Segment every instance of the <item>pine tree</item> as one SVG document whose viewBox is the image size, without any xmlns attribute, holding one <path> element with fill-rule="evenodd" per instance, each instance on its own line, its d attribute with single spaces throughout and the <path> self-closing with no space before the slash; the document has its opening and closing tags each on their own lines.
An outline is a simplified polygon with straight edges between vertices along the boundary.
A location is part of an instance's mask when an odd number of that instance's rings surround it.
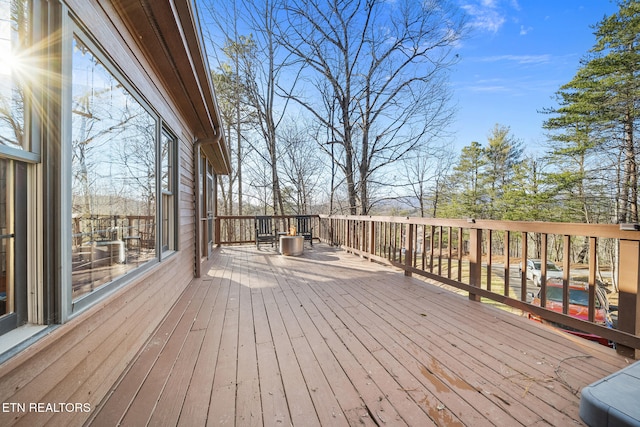
<svg viewBox="0 0 640 427">
<path fill-rule="evenodd" d="M 613 118 L 622 136 L 623 169 L 622 180 L 619 184 L 618 222 L 638 222 L 637 161 L 634 132 L 638 117 L 640 65 L 640 3 L 636 0 L 620 1 L 620 11 L 598 23 L 596 34 L 596 44 L 592 50 L 597 56 L 588 63 L 584 69 L 586 74 L 592 76 L 601 86 L 601 92 L 605 94 L 604 114 Z"/>
<path fill-rule="evenodd" d="M 513 177 L 516 166 L 520 163 L 523 150 L 521 141 L 517 140 L 510 132 L 510 127 L 496 124 L 492 130 L 488 138 L 488 144 L 484 151 L 486 161 L 484 181 L 488 191 L 489 200 L 489 218 L 494 219 L 501 219 L 506 209 L 503 198 L 507 186 Z"/>
<path fill-rule="evenodd" d="M 473 141 L 470 145 L 462 148 L 461 154 L 458 165 L 454 169 L 454 173 L 452 178 L 455 190 L 449 207 L 447 207 L 447 213 L 453 217 L 470 218 L 485 218 L 486 196 L 487 194 L 482 184 L 484 169 L 486 161 L 484 150 L 480 143 Z"/>
<path fill-rule="evenodd" d="M 615 218 L 616 222 L 638 222 L 637 159 L 634 130 L 638 121 L 640 58 L 639 46 L 640 38 L 640 4 L 638 0 L 624 0 L 619 3 L 619 11 L 603 20 L 595 26 L 596 43 L 571 82 L 563 86 L 557 94 L 560 108 L 546 111 L 557 115 L 545 122 L 545 128 L 557 132 L 551 138 L 556 144 L 552 153 L 556 159 L 564 158 L 560 165 L 564 166 L 573 162 L 573 177 L 560 173 L 552 177 L 567 190 L 571 189 L 583 197 L 584 220 L 591 221 L 592 215 L 589 211 L 587 194 L 593 193 L 588 180 L 593 179 L 593 171 L 608 169 L 615 172 L 616 168 L 606 162 L 607 158 L 602 156 L 606 149 L 617 151 L 615 158 L 619 158 L 620 170 L 614 178 L 617 189 L 617 206 Z M 597 154 L 599 162 L 598 167 L 590 167 L 589 159 Z"/>
</svg>

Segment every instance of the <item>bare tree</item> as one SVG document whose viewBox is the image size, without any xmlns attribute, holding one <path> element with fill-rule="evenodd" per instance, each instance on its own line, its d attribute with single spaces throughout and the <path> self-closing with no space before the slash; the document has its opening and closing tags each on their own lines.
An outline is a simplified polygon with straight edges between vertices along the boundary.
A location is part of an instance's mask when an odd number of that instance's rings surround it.
<svg viewBox="0 0 640 427">
<path fill-rule="evenodd" d="M 301 121 L 293 121 L 284 127 L 280 138 L 282 142 L 283 154 L 281 155 L 284 179 L 283 184 L 294 190 L 288 192 L 291 198 L 292 210 L 297 214 L 306 214 L 311 213 L 311 208 L 314 204 L 314 195 L 317 194 L 320 177 L 324 167 L 318 158 L 318 153 L 316 144 L 311 138 Z"/>
<path fill-rule="evenodd" d="M 255 115 L 254 139 L 250 144 L 263 158 L 268 163 L 270 172 L 272 209 L 274 214 L 282 213 L 284 209 L 282 193 L 280 188 L 278 148 L 279 143 L 277 129 L 285 116 L 286 108 L 286 99 L 282 102 L 276 91 L 286 66 L 286 62 L 276 41 L 276 36 L 279 30 L 278 14 L 282 7 L 282 0 L 267 0 L 263 2 L 243 1 L 231 2 L 220 0 L 202 0 L 204 6 L 220 31 L 229 39 L 234 39 L 228 36 L 232 34 L 237 38 L 237 27 L 239 22 L 251 35 L 244 38 L 252 43 L 244 43 L 243 49 L 238 49 L 236 59 L 236 68 L 246 90 L 247 102 Z M 287 84 L 295 84 L 295 76 L 287 75 Z M 227 8 L 233 7 L 233 13 L 220 13 Z"/>
<path fill-rule="evenodd" d="M 464 29 L 464 20 L 456 8 L 444 1 L 432 0 L 421 1 L 403 0 L 392 2 L 377 0 L 334 0 L 328 1 L 290 0 L 286 7 L 289 28 L 285 37 L 280 34 L 279 41 L 298 59 L 307 84 L 296 91 L 288 91 L 287 95 L 310 113 L 323 126 L 332 127 L 344 152 L 344 160 L 339 166 L 345 175 L 351 214 L 367 213 L 371 205 L 370 185 L 386 167 L 402 158 L 442 129 L 450 117 L 449 94 L 446 83 L 446 69 L 457 60 L 450 50 L 459 41 Z M 334 116 L 329 115 L 326 107 L 328 95 L 336 99 L 338 107 Z"/>
<path fill-rule="evenodd" d="M 232 141 L 233 129 L 240 129 L 240 122 L 236 117 L 239 100 L 235 75 L 234 72 L 228 64 L 221 64 L 219 72 L 211 72 L 213 82 L 218 98 L 219 109 L 226 135 L 228 141 Z M 234 185 L 238 184 L 238 212 L 240 215 L 241 197 L 241 183 L 238 182 L 241 174 L 241 143 L 238 139 L 235 145 L 230 146 L 232 156 L 235 156 L 238 160 L 236 169 L 231 171 L 229 176 L 219 177 L 218 182 L 219 193 L 222 201 L 222 211 L 224 215 L 233 215 L 233 191 Z"/>
<path fill-rule="evenodd" d="M 243 131 L 247 128 L 246 124 L 252 120 L 252 112 L 247 100 L 247 90 L 244 84 L 245 78 L 243 72 L 240 68 L 240 58 L 255 49 L 254 39 L 250 36 L 243 36 L 238 33 L 237 25 L 239 18 L 239 13 L 236 2 L 217 3 L 212 1 L 202 1 L 203 9 L 208 12 L 207 18 L 211 18 L 213 24 L 205 26 L 206 33 L 214 46 L 219 70 L 211 72 L 215 89 L 218 94 L 218 100 L 227 139 L 230 143 L 231 154 L 236 160 L 235 166 L 228 176 L 219 178 L 218 183 L 223 203 L 223 212 L 227 215 L 233 215 L 234 199 L 234 188 L 237 188 L 237 202 L 238 214 L 243 215 L 243 185 L 242 174 L 246 143 L 243 139 Z M 223 35 L 220 39 L 214 38 L 212 34 Z"/>
<path fill-rule="evenodd" d="M 420 152 L 415 156 L 405 159 L 405 175 L 411 195 L 408 201 L 409 205 L 418 208 L 421 217 L 429 216 L 435 218 L 438 213 L 438 208 L 442 198 L 442 190 L 444 183 L 448 178 L 454 162 L 455 156 L 451 150 L 444 147 L 435 147 Z"/>
<path fill-rule="evenodd" d="M 247 102 L 247 88 L 244 83 L 245 79 L 241 77 L 238 70 L 239 56 L 255 48 L 253 41 L 250 37 L 238 36 L 237 41 L 227 40 L 223 49 L 227 57 L 234 65 L 225 62 L 220 65 L 218 72 L 212 72 L 212 78 L 218 97 L 218 103 L 228 142 L 235 140 L 235 144 L 231 144 L 231 154 L 236 158 L 236 168 L 231 171 L 229 176 L 218 180 L 223 202 L 223 212 L 227 215 L 232 215 L 234 202 L 233 189 L 237 187 L 237 200 L 238 214 L 243 215 L 243 203 L 242 166 L 246 157 L 248 143 L 245 138 L 246 131 L 255 124 L 255 115 L 252 108 Z"/>
</svg>

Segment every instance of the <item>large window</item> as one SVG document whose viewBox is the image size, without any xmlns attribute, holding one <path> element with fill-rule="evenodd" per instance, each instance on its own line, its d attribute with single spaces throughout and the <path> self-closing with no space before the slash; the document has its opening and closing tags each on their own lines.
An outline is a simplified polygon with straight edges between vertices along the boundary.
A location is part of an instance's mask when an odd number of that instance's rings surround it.
<svg viewBox="0 0 640 427">
<path fill-rule="evenodd" d="M 24 213 L 26 206 L 26 182 L 25 178 L 26 164 L 19 162 L 0 158 L 0 333 L 5 332 L 27 322 L 26 261 L 25 247 L 26 237 L 26 225 Z"/>
<path fill-rule="evenodd" d="M 37 73 L 31 53 L 32 33 L 31 16 L 32 0 L 0 0 L 0 335 L 28 321 L 27 304 L 27 234 L 26 225 L 33 213 L 27 209 L 27 193 L 29 189 L 27 178 L 28 163 L 20 160 L 33 160 L 29 152 L 31 148 L 29 130 L 29 77 Z"/>
<path fill-rule="evenodd" d="M 113 286 L 118 286 L 135 277 L 134 271 L 143 271 L 178 249 L 177 137 L 122 73 L 123 67 L 117 67 L 77 21 L 63 2 L 42 2 L 38 0 L 0 0 L 0 334 L 28 322 L 41 323 L 62 321 L 95 301 Z M 47 25 L 33 25 L 34 16 Z M 46 156 L 47 162 L 41 165 L 41 156 Z"/>
<path fill-rule="evenodd" d="M 13 199 L 14 199 L 12 172 L 12 162 L 5 159 L 0 159 L 0 316 L 4 316 L 15 312 L 15 286 L 13 270 L 14 260 L 14 242 L 15 238 L 14 225 Z"/>
<path fill-rule="evenodd" d="M 163 129 L 161 139 L 161 181 L 162 203 L 162 251 L 175 250 L 176 232 L 175 221 L 176 223 L 175 200 L 175 184 L 174 162 L 176 139 L 167 131 Z"/>
<path fill-rule="evenodd" d="M 103 64 L 88 44 L 76 36 L 74 40 L 72 63 L 73 68 L 72 109 L 72 276 L 74 299 L 93 291 L 156 257 L 156 213 L 157 209 L 156 152 L 159 125 L 156 119 Z"/>
<path fill-rule="evenodd" d="M 30 1 L 24 0 L 0 0 L 0 145 L 16 149 L 28 149 L 25 133 L 25 113 L 27 105 L 25 101 L 25 85 L 23 79 L 35 71 L 27 69 L 29 63 L 28 56 L 31 32 L 30 27 Z"/>
</svg>

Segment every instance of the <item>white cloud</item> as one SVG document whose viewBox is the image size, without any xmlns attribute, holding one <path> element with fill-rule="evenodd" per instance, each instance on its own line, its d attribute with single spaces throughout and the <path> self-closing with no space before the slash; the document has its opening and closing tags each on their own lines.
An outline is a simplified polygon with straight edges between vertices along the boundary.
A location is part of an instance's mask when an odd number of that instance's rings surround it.
<svg viewBox="0 0 640 427">
<path fill-rule="evenodd" d="M 494 33 L 498 32 L 507 20 L 508 10 L 520 11 L 520 6 L 517 0 L 461 0 L 464 2 L 460 7 L 470 16 L 470 24 L 478 29 Z"/>
<path fill-rule="evenodd" d="M 467 87 L 467 90 L 478 93 L 506 93 L 511 92 L 511 88 L 505 86 L 499 85 L 486 85 L 488 86 L 480 85 L 472 85 Z"/>
<path fill-rule="evenodd" d="M 485 62 L 498 62 L 502 61 L 511 62 L 515 62 L 519 64 L 540 64 L 547 63 L 551 62 L 552 56 L 549 54 L 542 54 L 538 55 L 500 55 L 481 58 L 480 61 Z"/>
<path fill-rule="evenodd" d="M 529 26 L 530 27 L 526 27 L 523 25 L 521 25 L 520 30 L 520 35 L 525 35 L 529 33 L 529 32 L 533 30 L 533 27 Z"/>
<path fill-rule="evenodd" d="M 471 25 L 479 29 L 495 33 L 500 29 L 506 20 L 506 18 L 494 7 L 493 2 L 485 1 L 491 5 L 488 6 L 484 4 L 480 5 L 468 4 L 461 6 L 468 13 L 471 18 Z"/>
</svg>

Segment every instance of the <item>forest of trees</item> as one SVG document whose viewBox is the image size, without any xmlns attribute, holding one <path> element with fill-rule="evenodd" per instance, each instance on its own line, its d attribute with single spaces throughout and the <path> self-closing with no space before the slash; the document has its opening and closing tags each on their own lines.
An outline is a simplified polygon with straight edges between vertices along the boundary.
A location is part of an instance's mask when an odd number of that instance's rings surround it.
<svg viewBox="0 0 640 427">
<path fill-rule="evenodd" d="M 221 214 L 296 214 L 303 213 L 348 214 L 390 214 L 435 217 L 604 223 L 638 222 L 638 144 L 635 137 L 639 122 L 640 0 L 619 0 L 617 12 L 593 24 L 594 46 L 584 54 L 573 79 L 557 89 L 554 97 L 557 105 L 542 109 L 547 140 L 542 154 L 531 156 L 507 123 L 496 123 L 492 129 L 480 129 L 478 138 L 454 153 L 450 146 L 450 125 L 454 112 L 446 76 L 458 59 L 454 46 L 468 34 L 466 18 L 457 7 L 447 1 L 269 0 L 262 2 L 242 1 L 198 0 L 203 28 L 218 65 L 212 75 L 235 165 L 232 175 L 220 178 Z"/>
</svg>

